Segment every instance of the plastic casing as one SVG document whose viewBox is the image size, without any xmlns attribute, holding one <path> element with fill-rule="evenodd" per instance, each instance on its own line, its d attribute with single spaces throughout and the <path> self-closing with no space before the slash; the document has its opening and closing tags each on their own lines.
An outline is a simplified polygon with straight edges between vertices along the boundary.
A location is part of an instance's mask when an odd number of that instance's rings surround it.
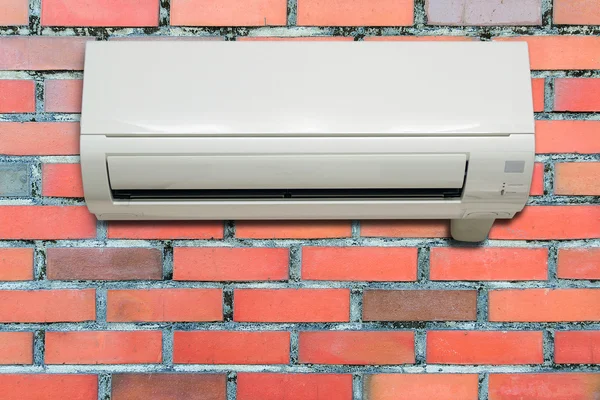
<svg viewBox="0 0 600 400">
<path fill-rule="evenodd" d="M 478 219 L 512 218 L 527 202 L 534 163 L 534 123 L 528 51 L 525 42 L 149 42 L 87 42 L 81 127 L 81 163 L 86 205 L 100 219 Z M 463 187 L 462 198 L 449 200 L 428 199 L 184 200 L 113 200 L 111 189 L 260 189 L 284 186 L 288 188 L 425 188 Z"/>
</svg>

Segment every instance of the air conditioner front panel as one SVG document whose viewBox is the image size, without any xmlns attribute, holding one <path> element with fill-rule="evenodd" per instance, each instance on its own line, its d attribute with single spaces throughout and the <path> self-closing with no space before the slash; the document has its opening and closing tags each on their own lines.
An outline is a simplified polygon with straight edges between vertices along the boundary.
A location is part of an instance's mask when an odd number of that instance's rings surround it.
<svg viewBox="0 0 600 400">
<path fill-rule="evenodd" d="M 107 163 L 111 189 L 139 190 L 144 189 L 166 190 L 249 189 L 380 189 L 413 188 L 418 189 L 461 188 L 464 182 L 467 160 L 466 154 L 299 154 L 289 154 L 275 155 L 256 154 L 252 155 L 206 155 L 190 156 L 180 155 L 158 156 L 107 156 Z"/>
</svg>

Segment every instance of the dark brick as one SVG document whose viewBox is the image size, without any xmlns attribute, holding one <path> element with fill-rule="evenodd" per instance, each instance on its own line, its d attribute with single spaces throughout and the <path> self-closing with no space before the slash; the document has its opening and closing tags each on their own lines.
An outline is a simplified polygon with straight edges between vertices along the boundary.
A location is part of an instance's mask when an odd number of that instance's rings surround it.
<svg viewBox="0 0 600 400">
<path fill-rule="evenodd" d="M 363 320 L 368 321 L 427 321 L 446 320 L 453 321 L 476 320 L 477 293 L 473 290 L 370 290 L 364 292 L 363 305 Z"/>
<path fill-rule="evenodd" d="M 0 165 L 0 196 L 11 197 L 19 197 L 30 196 L 31 190 L 29 175 L 29 165 L 21 163 L 11 163 L 9 164 L 4 164 Z"/>
<path fill-rule="evenodd" d="M 112 378 L 112 400 L 226 400 L 226 376 L 219 374 L 115 374 Z"/>
<path fill-rule="evenodd" d="M 48 248 L 47 253 L 47 278 L 53 280 L 162 280 L 162 255 L 160 250 L 151 248 Z"/>
</svg>

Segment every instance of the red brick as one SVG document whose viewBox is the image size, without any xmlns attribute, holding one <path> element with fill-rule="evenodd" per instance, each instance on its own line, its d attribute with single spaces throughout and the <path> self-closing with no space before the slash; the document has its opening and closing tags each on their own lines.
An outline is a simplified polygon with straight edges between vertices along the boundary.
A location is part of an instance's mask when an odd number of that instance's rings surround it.
<svg viewBox="0 0 600 400">
<path fill-rule="evenodd" d="M 337 0 L 333 1 L 321 0 L 298 0 L 297 15 L 297 25 L 314 26 L 409 26 L 413 24 L 413 0 Z"/>
<path fill-rule="evenodd" d="M 52 197 L 83 197 L 83 190 L 80 164 L 43 164 L 42 169 L 42 195 Z"/>
<path fill-rule="evenodd" d="M 151 35 L 153 36 L 134 34 L 136 35 L 124 36 L 113 36 L 108 38 L 107 40 L 112 41 L 224 41 L 226 37 L 220 36 L 163 36 Z M 237 37 L 236 40 L 240 40 Z"/>
<path fill-rule="evenodd" d="M 285 248 L 233 248 L 217 247 L 185 248 L 181 247 L 174 249 L 173 261 L 174 265 L 173 279 L 178 280 L 209 281 L 225 281 L 284 280 L 288 279 L 289 250 Z"/>
<path fill-rule="evenodd" d="M 597 55 L 600 50 L 600 38 L 595 36 L 586 36 L 566 35 L 564 36 L 526 36 L 495 38 L 492 40 L 503 41 L 524 41 L 528 42 L 531 70 L 537 70 L 594 69 L 600 69 L 600 59 Z"/>
<path fill-rule="evenodd" d="M 318 331 L 316 332 L 300 332 L 299 341 L 299 362 L 313 364 L 345 364 L 362 365 L 375 364 L 379 365 L 415 363 L 414 346 L 414 332 L 386 331 Z"/>
<path fill-rule="evenodd" d="M 450 236 L 449 221 L 445 220 L 394 220 L 390 221 L 386 220 L 367 220 L 361 222 L 360 235 L 367 237 L 394 237 L 417 238 L 442 238 Z"/>
<path fill-rule="evenodd" d="M 600 90 L 600 79 L 596 78 L 557 78 L 555 81 L 555 92 L 554 111 L 590 112 L 600 111 L 600 97 L 597 95 Z"/>
<path fill-rule="evenodd" d="M 154 374 L 112 374 L 112 400 L 226 400 L 226 374 L 211 374 L 158 373 Z"/>
<path fill-rule="evenodd" d="M 33 248 L 0 248 L 0 281 L 20 281 L 33 279 Z"/>
<path fill-rule="evenodd" d="M 234 294 L 234 320 L 242 322 L 344 322 L 349 321 L 350 300 L 350 289 L 235 289 Z"/>
<path fill-rule="evenodd" d="M 364 389 L 365 397 L 371 400 L 478 400 L 478 374 L 376 374 L 365 376 Z"/>
<path fill-rule="evenodd" d="M 489 400 L 511 400 L 524 399 L 547 400 L 587 400 L 596 399 L 600 394 L 600 374 L 588 373 L 554 373 L 532 374 L 490 374 L 489 381 Z"/>
<path fill-rule="evenodd" d="M 98 392 L 98 379 L 97 375 L 64 374 L 0 374 L 0 390 L 2 393 L 2 400 L 55 400 L 59 399 L 80 400 L 97 400 Z"/>
<path fill-rule="evenodd" d="M 352 375 L 348 374 L 300 374 L 256 373 L 238 373 L 237 386 L 237 400 L 253 400 L 257 399 L 268 400 L 352 400 Z"/>
<path fill-rule="evenodd" d="M 600 289 L 508 289 L 506 290 L 494 290 L 489 292 L 489 321 L 530 322 L 591 321 L 600 321 Z"/>
<path fill-rule="evenodd" d="M 538 364 L 543 362 L 543 337 L 541 331 L 446 331 L 427 331 L 427 354 L 426 359 L 428 364 Z"/>
<path fill-rule="evenodd" d="M 537 196 L 544 195 L 544 170 L 545 166 L 544 163 L 535 163 L 534 166 L 532 181 L 530 191 L 530 196 Z"/>
<path fill-rule="evenodd" d="M 11 155 L 75 155 L 79 154 L 79 123 L 73 122 L 27 122 L 23 123 L 17 122 L 0 122 L 0 154 Z"/>
<path fill-rule="evenodd" d="M 307 280 L 373 281 L 416 281 L 417 269 L 417 248 L 389 247 L 303 247 L 302 252 L 302 279 Z"/>
<path fill-rule="evenodd" d="M 0 70 L 82 70 L 84 57 L 85 43 L 92 38 L 76 37 L 63 37 L 7 36 L 0 39 Z"/>
<path fill-rule="evenodd" d="M 555 164 L 555 187 L 554 192 L 558 195 L 589 195 L 596 196 L 600 195 L 600 169 L 600 162 L 564 162 Z"/>
<path fill-rule="evenodd" d="M 473 37 L 459 36 L 417 36 L 406 35 L 402 36 L 366 36 L 363 41 L 428 41 L 453 41 L 451 42 L 460 41 L 478 41 L 478 38 Z"/>
<path fill-rule="evenodd" d="M 0 239 L 79 239 L 96 237 L 96 218 L 83 206 L 0 206 Z"/>
<path fill-rule="evenodd" d="M 290 364 L 290 333 L 279 331 L 254 332 L 240 331 L 175 331 L 174 336 L 173 359 L 175 364 Z"/>
<path fill-rule="evenodd" d="M 600 153 L 600 135 L 597 134 L 600 130 L 600 121 L 555 120 L 557 121 L 535 121 L 536 140 L 536 153 L 540 154 L 551 153 L 578 153 L 587 154 Z"/>
<path fill-rule="evenodd" d="M 222 289 L 189 289 L 144 289 L 122 290 L 109 290 L 107 296 L 107 320 L 111 322 L 148 322 L 171 321 L 187 321 L 191 322 L 202 321 L 221 321 L 223 317 L 222 312 Z"/>
<path fill-rule="evenodd" d="M 35 85 L 33 80 L 18 80 L 0 79 L 0 113 L 26 113 L 35 111 Z"/>
<path fill-rule="evenodd" d="M 94 321 L 96 317 L 95 308 L 95 289 L 84 289 L 82 290 L 0 290 L 0 322 L 8 323 L 13 322 L 25 323 L 68 322 Z"/>
<path fill-rule="evenodd" d="M 133 239 L 223 239 L 223 221 L 111 221 L 108 225 L 108 238 Z"/>
<path fill-rule="evenodd" d="M 546 239 L 575 239 L 600 238 L 600 206 L 588 205 L 581 206 L 527 206 L 511 220 L 497 220 L 494 224 L 489 235 L 490 239 L 519 239 L 523 240 Z M 557 221 L 569 221 L 569 223 L 557 223 Z"/>
<path fill-rule="evenodd" d="M 547 280 L 547 268 L 548 250 L 541 248 L 537 249 L 515 248 L 487 248 L 477 247 L 467 248 L 455 247 L 450 248 L 432 247 L 430 254 L 430 280 L 468 280 L 473 281 L 506 280 L 514 281 L 523 280 Z"/>
<path fill-rule="evenodd" d="M 33 332 L 0 332 L 0 364 L 32 364 L 33 360 Z"/>
<path fill-rule="evenodd" d="M 160 363 L 162 359 L 162 333 L 158 331 L 76 331 L 72 332 L 46 332 L 45 339 L 45 364 L 141 364 Z"/>
<path fill-rule="evenodd" d="M 600 3 L 596 0 L 554 0 L 553 5 L 553 23 L 559 25 L 600 25 Z"/>
<path fill-rule="evenodd" d="M 365 290 L 363 297 L 363 321 L 441 321 L 446 320 L 453 321 L 476 320 L 477 293 L 473 290 Z"/>
<path fill-rule="evenodd" d="M 300 37 L 283 37 L 261 36 L 252 36 L 250 37 L 240 37 L 235 40 L 238 41 L 354 41 L 354 37 L 334 36 L 322 36 Z"/>
<path fill-rule="evenodd" d="M 67 248 L 47 248 L 46 253 L 46 259 L 47 279 L 52 280 L 162 280 L 162 253 L 159 249 L 147 248 L 77 248 L 69 247 Z"/>
<path fill-rule="evenodd" d="M 555 363 L 582 364 L 600 364 L 600 331 L 555 331 Z"/>
<path fill-rule="evenodd" d="M 236 221 L 236 237 L 247 239 L 298 239 L 351 237 L 351 225 L 349 221 L 251 221 Z"/>
<path fill-rule="evenodd" d="M 557 276 L 563 279 L 600 279 L 600 248 L 570 248 L 568 249 L 559 249 L 558 253 Z"/>
<path fill-rule="evenodd" d="M 534 112 L 544 112 L 545 96 L 545 78 L 533 78 L 532 81 L 532 86 L 533 104 Z"/>
<path fill-rule="evenodd" d="M 171 25 L 200 26 L 254 26 L 277 25 L 286 25 L 287 17 L 287 4 L 285 0 L 258 0 L 252 1 L 220 0 L 218 3 L 210 0 L 174 0 L 171 4 Z"/>
<path fill-rule="evenodd" d="M 27 0 L 2 0 L 2 13 L 0 13 L 0 26 L 28 25 L 29 21 L 28 17 L 29 9 L 29 5 Z"/>
<path fill-rule="evenodd" d="M 44 0 L 42 4 L 41 21 L 42 26 L 118 26 L 131 27 L 158 26 L 159 10 L 159 0 Z"/>
<path fill-rule="evenodd" d="M 81 113 L 82 91 L 83 81 L 79 79 L 50 79 L 45 81 L 45 112 L 70 113 Z"/>
</svg>

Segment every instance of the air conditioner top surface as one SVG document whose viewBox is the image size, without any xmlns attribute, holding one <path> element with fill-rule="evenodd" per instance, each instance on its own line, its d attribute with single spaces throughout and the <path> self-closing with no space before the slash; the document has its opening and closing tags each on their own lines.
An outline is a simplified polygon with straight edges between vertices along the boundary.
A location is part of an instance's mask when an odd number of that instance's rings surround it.
<svg viewBox="0 0 600 400">
<path fill-rule="evenodd" d="M 223 42 L 191 41 L 133 42 L 88 42 L 86 53 L 81 134 L 124 135 L 459 135 L 499 135 L 533 133 L 533 110 L 527 44 L 517 42 L 429 42 Z"/>
</svg>

